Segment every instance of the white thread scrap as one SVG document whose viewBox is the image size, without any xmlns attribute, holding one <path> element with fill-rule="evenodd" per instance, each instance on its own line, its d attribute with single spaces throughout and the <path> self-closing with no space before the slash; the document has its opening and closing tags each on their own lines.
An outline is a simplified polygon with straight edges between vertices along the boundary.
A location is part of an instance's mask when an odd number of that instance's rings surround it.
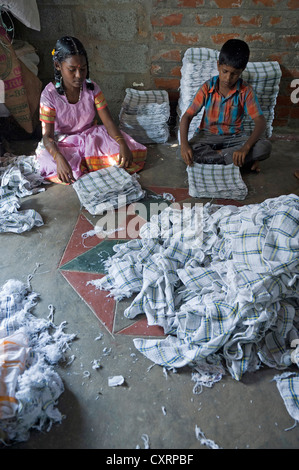
<svg viewBox="0 0 299 470">
<path fill-rule="evenodd" d="M 101 333 L 99 333 L 101 334 L 94 339 L 96 341 L 97 341 L 102 339 L 104 335 Z"/>
<path fill-rule="evenodd" d="M 109 387 L 114 387 L 122 385 L 124 382 L 124 377 L 121 375 L 117 376 L 109 377 L 108 379 L 108 383 Z"/>
<path fill-rule="evenodd" d="M 104 229 L 99 227 L 95 227 L 95 229 L 89 231 L 82 234 L 81 237 L 84 239 L 91 237 L 95 235 L 101 234 L 105 237 L 117 232 L 124 230 L 124 227 L 120 227 L 115 229 L 108 230 L 104 230 Z"/>
<path fill-rule="evenodd" d="M 202 393 L 203 386 L 209 388 L 213 387 L 215 383 L 219 382 L 225 374 L 225 370 L 220 366 L 214 365 L 204 364 L 193 369 L 196 371 L 191 374 L 191 380 L 196 383 L 193 388 L 193 394 L 198 394 Z"/>
<path fill-rule="evenodd" d="M 109 356 L 112 350 L 112 348 L 108 348 L 106 346 L 103 350 L 103 356 Z"/>
<path fill-rule="evenodd" d="M 163 193 L 163 198 L 166 200 L 173 202 L 175 202 L 175 197 L 170 193 Z"/>
<path fill-rule="evenodd" d="M 66 366 L 67 366 L 71 365 L 74 361 L 76 357 L 74 356 L 76 355 L 72 355 L 72 357 L 71 355 L 68 361 L 67 360 Z"/>
<path fill-rule="evenodd" d="M 209 439 L 207 439 L 202 430 L 196 425 L 195 428 L 195 433 L 197 440 L 199 440 L 201 444 L 206 446 L 212 449 L 221 449 L 213 440 Z"/>
<path fill-rule="evenodd" d="M 96 370 L 97 369 L 101 368 L 100 360 L 94 359 L 92 362 L 92 369 Z"/>
<path fill-rule="evenodd" d="M 144 449 L 150 449 L 150 445 L 149 436 L 146 434 L 142 434 L 141 439 L 143 440 L 144 444 Z M 138 445 L 137 444 L 136 449 L 140 449 L 140 446 Z"/>
</svg>

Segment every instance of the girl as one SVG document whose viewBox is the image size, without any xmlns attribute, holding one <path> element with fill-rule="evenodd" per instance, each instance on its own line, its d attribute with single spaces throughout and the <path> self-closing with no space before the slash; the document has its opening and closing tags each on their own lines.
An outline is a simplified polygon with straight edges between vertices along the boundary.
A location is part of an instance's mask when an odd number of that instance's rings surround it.
<svg viewBox="0 0 299 470">
<path fill-rule="evenodd" d="M 45 179 L 59 183 L 72 183 L 86 172 L 95 171 L 105 167 L 118 164 L 132 174 L 142 169 L 146 160 L 147 149 L 125 133 L 120 131 L 113 121 L 103 94 L 98 85 L 90 80 L 88 58 L 85 49 L 79 40 L 73 37 L 66 36 L 57 41 L 55 49 L 52 53 L 54 62 L 55 84 L 49 83 L 42 92 L 40 103 L 40 119 L 42 123 L 42 132 L 43 138 L 37 149 L 37 155 L 41 174 Z M 95 125 L 96 112 L 104 125 Z"/>
</svg>

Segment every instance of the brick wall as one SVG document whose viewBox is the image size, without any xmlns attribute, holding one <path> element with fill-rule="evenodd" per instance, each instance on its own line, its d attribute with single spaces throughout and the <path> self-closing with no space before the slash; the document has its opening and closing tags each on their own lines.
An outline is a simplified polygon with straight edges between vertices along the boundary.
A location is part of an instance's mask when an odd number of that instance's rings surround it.
<svg viewBox="0 0 299 470">
<path fill-rule="evenodd" d="M 117 118 L 126 87 L 135 87 L 139 89 L 167 89 L 174 110 L 179 93 L 181 63 L 185 50 L 190 47 L 207 47 L 219 50 L 224 42 L 230 38 L 239 38 L 248 42 L 251 50 L 250 61 L 276 60 L 280 63 L 283 75 L 275 113 L 274 132 L 281 133 L 295 132 L 299 127 L 299 103 L 292 103 L 291 96 L 299 77 L 299 0 L 51 0 L 37 0 L 40 11 L 42 30 L 38 32 L 30 30 L 16 21 L 16 36 L 26 39 L 37 48 L 41 60 L 40 69 L 40 77 L 46 84 L 52 77 L 51 52 L 58 37 L 67 34 L 77 36 L 85 44 L 90 60 L 91 75 L 100 85 L 106 96 L 113 115 Z"/>
</svg>

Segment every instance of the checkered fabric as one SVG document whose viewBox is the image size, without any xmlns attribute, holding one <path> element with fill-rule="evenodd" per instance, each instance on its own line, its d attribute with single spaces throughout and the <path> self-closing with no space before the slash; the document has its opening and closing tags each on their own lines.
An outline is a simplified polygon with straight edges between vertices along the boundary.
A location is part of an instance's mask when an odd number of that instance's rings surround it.
<svg viewBox="0 0 299 470">
<path fill-rule="evenodd" d="M 39 172 L 35 156 L 16 156 L 7 152 L 1 159 L 0 173 L 1 187 L 7 191 L 11 191 L 18 197 L 23 197 L 37 193 L 46 190 L 40 186 L 45 183 L 43 178 Z"/>
<path fill-rule="evenodd" d="M 287 410 L 291 417 L 295 420 L 298 425 L 299 421 L 299 374 L 289 372 L 285 372 L 279 376 L 278 375 L 274 377 L 277 387 L 286 407 Z"/>
<path fill-rule="evenodd" d="M 205 204 L 201 218 L 195 224 L 196 207 L 179 210 L 170 207 L 144 225 L 140 231 L 141 239 L 118 247 L 116 255 L 110 259 L 107 274 L 100 282 L 98 287 L 124 297 L 133 292 L 138 293 L 125 312 L 125 317 L 132 318 L 139 314 L 146 314 L 148 324 L 162 326 L 167 337 L 162 339 L 134 338 L 134 344 L 139 351 L 155 363 L 165 367 L 181 367 L 191 363 L 198 363 L 219 354 L 233 378 L 240 380 L 245 372 L 256 370 L 262 363 L 280 369 L 286 369 L 285 355 L 291 351 L 291 339 L 299 336 L 297 329 L 299 317 L 299 280 L 298 276 L 299 260 L 299 198 L 295 194 L 266 200 L 262 203 L 240 207 Z M 188 216 L 183 218 L 182 231 L 178 230 L 178 219 L 186 212 Z"/>
<path fill-rule="evenodd" d="M 34 194 L 37 192 L 44 191 L 40 186 L 43 180 L 34 165 L 33 157 L 16 157 L 6 154 L 3 163 L 5 164 L 0 169 L 0 178 L 1 182 L 0 193 L 0 233 L 8 232 L 21 233 L 30 230 L 35 226 L 39 226 L 43 225 L 43 220 L 39 213 L 32 209 L 21 211 L 19 209 L 21 204 L 19 198 Z"/>
<path fill-rule="evenodd" d="M 120 124 L 120 128 L 131 136 L 137 141 L 144 144 L 155 143 L 166 143 L 169 137 L 169 131 L 168 122 L 170 115 L 169 94 L 164 90 L 155 90 L 141 91 L 130 88 L 127 88 L 125 97 L 122 104 L 119 118 Z"/>
<path fill-rule="evenodd" d="M 145 194 L 137 180 L 137 175 L 130 175 L 123 169 L 116 166 L 112 166 L 100 170 L 88 173 L 76 181 L 73 186 L 82 205 L 86 209 L 93 215 L 97 215 L 101 214 L 105 211 L 120 207 L 131 203 L 143 198 Z"/>
<path fill-rule="evenodd" d="M 214 198 L 214 197 L 226 199 L 244 200 L 248 194 L 248 190 L 241 176 L 239 167 L 238 167 L 233 164 L 228 165 L 206 164 L 201 164 L 195 163 L 191 166 L 188 166 L 187 169 L 189 189 L 189 196 L 197 198 Z"/>
<path fill-rule="evenodd" d="M 159 104 L 168 103 L 169 101 L 168 93 L 164 90 L 155 90 L 141 91 L 130 88 L 126 88 L 126 94 L 124 99 L 123 104 L 124 109 L 132 111 L 138 112 L 139 107 L 143 105 L 154 104 Z"/>
<path fill-rule="evenodd" d="M 35 226 L 39 226 L 43 225 L 43 220 L 39 213 L 32 209 L 21 211 L 19 211 L 20 205 L 19 200 L 13 192 L 2 190 L 4 189 L 0 188 L 0 233 L 8 232 L 19 233 L 30 230 Z"/>
</svg>

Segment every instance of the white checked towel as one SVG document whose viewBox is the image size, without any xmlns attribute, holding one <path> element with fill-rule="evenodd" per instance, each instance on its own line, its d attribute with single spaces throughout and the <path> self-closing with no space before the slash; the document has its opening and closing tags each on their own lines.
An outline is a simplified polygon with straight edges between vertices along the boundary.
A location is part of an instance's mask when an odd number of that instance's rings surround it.
<svg viewBox="0 0 299 470">
<path fill-rule="evenodd" d="M 73 186 L 83 207 L 92 215 L 100 215 L 105 211 L 124 206 L 143 198 L 145 194 L 137 180 L 137 175 L 130 175 L 122 168 L 116 166 L 113 166 L 96 171 L 88 173 L 76 181 Z"/>
<path fill-rule="evenodd" d="M 277 387 L 286 407 L 287 411 L 297 424 L 299 423 L 299 374 L 292 372 L 286 372 L 282 374 L 275 376 L 273 380 L 275 380 Z"/>
<path fill-rule="evenodd" d="M 189 196 L 197 198 L 216 198 L 227 199 L 244 200 L 248 194 L 248 190 L 241 176 L 239 167 L 238 167 L 233 164 L 227 165 L 205 164 L 194 163 L 192 166 L 188 166 L 187 169 L 189 189 Z"/>
</svg>

